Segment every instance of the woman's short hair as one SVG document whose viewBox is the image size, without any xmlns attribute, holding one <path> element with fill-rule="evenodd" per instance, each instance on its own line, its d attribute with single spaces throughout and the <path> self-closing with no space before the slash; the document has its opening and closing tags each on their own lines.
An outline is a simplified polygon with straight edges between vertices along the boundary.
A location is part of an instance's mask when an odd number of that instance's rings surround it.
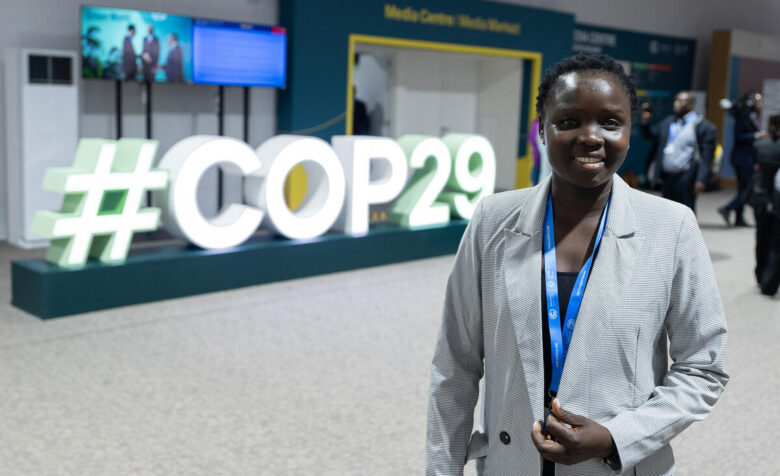
<svg viewBox="0 0 780 476">
<path fill-rule="evenodd" d="M 611 75 L 620 81 L 629 96 L 631 107 L 631 118 L 635 116 L 637 109 L 637 100 L 636 87 L 631 76 L 626 73 L 621 65 L 612 57 L 602 54 L 595 54 L 579 53 L 579 54 L 565 58 L 546 71 L 538 90 L 536 105 L 537 114 L 540 120 L 544 119 L 545 108 L 551 91 L 559 77 L 572 72 L 587 71 L 603 72 Z"/>
</svg>

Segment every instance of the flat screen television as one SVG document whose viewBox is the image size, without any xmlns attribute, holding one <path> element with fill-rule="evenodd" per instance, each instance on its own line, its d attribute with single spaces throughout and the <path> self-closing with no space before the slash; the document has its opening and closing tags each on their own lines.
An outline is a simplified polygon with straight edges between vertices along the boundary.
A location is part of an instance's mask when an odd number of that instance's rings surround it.
<svg viewBox="0 0 780 476">
<path fill-rule="evenodd" d="M 91 6 L 81 6 L 81 17 L 82 77 L 134 81 L 175 82 L 192 82 L 192 18 L 164 13 Z"/>
<path fill-rule="evenodd" d="M 250 86 L 284 87 L 286 82 L 286 32 L 285 28 L 243 23 L 201 19 L 195 19 L 193 26 L 193 83 Z"/>
</svg>

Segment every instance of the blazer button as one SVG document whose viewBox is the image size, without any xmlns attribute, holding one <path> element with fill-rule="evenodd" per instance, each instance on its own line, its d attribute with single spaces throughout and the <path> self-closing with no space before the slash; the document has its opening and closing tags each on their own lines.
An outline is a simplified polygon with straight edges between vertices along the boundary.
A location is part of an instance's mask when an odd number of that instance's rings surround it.
<svg viewBox="0 0 780 476">
<path fill-rule="evenodd" d="M 509 444 L 511 440 L 510 436 L 506 431 L 502 431 L 499 436 L 500 437 L 500 441 L 504 444 L 507 445 Z"/>
</svg>

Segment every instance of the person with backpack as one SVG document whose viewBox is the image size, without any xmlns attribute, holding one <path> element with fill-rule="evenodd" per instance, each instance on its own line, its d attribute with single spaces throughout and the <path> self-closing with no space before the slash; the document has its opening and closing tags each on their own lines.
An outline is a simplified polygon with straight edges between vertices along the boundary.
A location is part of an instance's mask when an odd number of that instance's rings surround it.
<svg viewBox="0 0 780 476">
<path fill-rule="evenodd" d="M 675 97 L 673 105 L 673 113 L 654 125 L 650 124 L 652 114 L 648 103 L 642 103 L 641 122 L 640 126 L 643 137 L 656 143 L 656 150 L 653 182 L 662 182 L 662 193 L 663 197 L 687 206 L 695 212 L 695 202 L 697 194 L 703 192 L 710 172 L 717 143 L 717 130 L 715 126 L 694 111 L 695 97 L 690 91 L 681 91 Z"/>
</svg>

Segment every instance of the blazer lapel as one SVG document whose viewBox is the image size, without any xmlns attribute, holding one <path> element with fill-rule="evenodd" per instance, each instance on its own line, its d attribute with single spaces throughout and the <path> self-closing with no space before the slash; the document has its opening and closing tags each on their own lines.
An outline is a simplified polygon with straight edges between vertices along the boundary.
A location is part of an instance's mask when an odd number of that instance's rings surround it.
<svg viewBox="0 0 780 476">
<path fill-rule="evenodd" d="M 541 315 L 542 229 L 546 200 L 550 181 L 549 177 L 545 182 L 535 189 L 522 206 L 517 224 L 513 227 L 504 230 L 504 241 L 505 245 L 503 261 L 507 297 L 530 402 L 534 419 L 536 422 L 543 418 L 544 377 Z"/>
<path fill-rule="evenodd" d="M 564 405 L 577 381 L 583 374 L 591 351 L 612 318 L 616 306 L 620 301 L 622 293 L 629 285 L 637 258 L 641 250 L 642 238 L 637 236 L 634 215 L 628 186 L 618 176 L 614 176 L 613 190 L 606 228 L 587 285 L 566 360 L 559 389 L 558 397 Z"/>
</svg>

